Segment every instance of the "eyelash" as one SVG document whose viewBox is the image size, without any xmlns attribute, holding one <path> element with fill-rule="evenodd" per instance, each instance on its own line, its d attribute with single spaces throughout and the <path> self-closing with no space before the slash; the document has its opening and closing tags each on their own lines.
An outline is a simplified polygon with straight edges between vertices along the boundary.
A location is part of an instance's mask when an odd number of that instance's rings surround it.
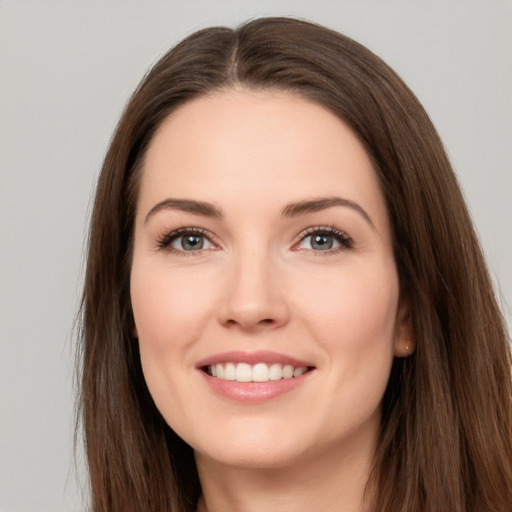
<svg viewBox="0 0 512 512">
<path fill-rule="evenodd" d="M 188 256 L 195 255 L 202 251 L 201 250 L 193 251 L 182 251 L 169 247 L 175 240 L 181 236 L 191 235 L 202 236 L 214 245 L 218 245 L 212 241 L 213 236 L 206 230 L 199 228 L 185 227 L 187 228 L 180 228 L 167 233 L 162 234 L 157 241 L 157 247 L 161 250 L 166 250 Z"/>
<path fill-rule="evenodd" d="M 322 251 L 318 250 L 317 251 L 311 250 L 316 255 L 322 256 L 331 254 L 335 254 L 353 248 L 355 244 L 353 239 L 345 232 L 331 226 L 315 226 L 307 229 L 301 234 L 298 242 L 294 244 L 294 248 L 310 236 L 315 235 L 326 235 L 331 237 L 341 245 L 337 248 Z M 299 248 L 298 248 L 294 250 L 304 250 Z"/>
<path fill-rule="evenodd" d="M 307 229 L 300 234 L 299 241 L 294 244 L 294 248 L 302 242 L 308 237 L 314 235 L 326 235 L 331 237 L 339 243 L 340 247 L 333 249 L 329 249 L 322 251 L 311 250 L 314 254 L 325 255 L 341 252 L 354 247 L 354 242 L 352 238 L 344 232 L 331 226 L 315 226 Z M 188 235 L 197 235 L 202 236 L 208 240 L 214 246 L 219 246 L 213 240 L 212 234 L 205 229 L 199 228 L 186 227 L 177 229 L 167 233 L 162 234 L 157 241 L 157 245 L 158 249 L 178 253 L 185 256 L 191 256 L 196 255 L 202 251 L 201 249 L 194 251 L 179 250 L 169 247 L 178 237 Z M 310 250 L 306 249 L 297 248 L 293 250 Z"/>
</svg>

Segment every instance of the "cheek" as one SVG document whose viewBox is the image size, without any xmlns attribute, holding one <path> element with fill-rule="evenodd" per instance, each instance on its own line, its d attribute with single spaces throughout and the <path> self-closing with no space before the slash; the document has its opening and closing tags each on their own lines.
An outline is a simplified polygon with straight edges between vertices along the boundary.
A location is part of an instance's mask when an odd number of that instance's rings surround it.
<svg viewBox="0 0 512 512">
<path fill-rule="evenodd" d="M 366 365 L 372 361 L 380 362 L 386 372 L 393 356 L 396 318 L 399 293 L 398 278 L 393 265 L 376 265 L 374 269 L 368 265 L 364 268 L 348 267 L 337 273 L 331 273 L 329 279 L 323 280 L 319 279 L 302 290 L 302 315 L 310 320 L 309 327 L 330 356 L 333 364 L 342 365 L 350 370 Z"/>
<path fill-rule="evenodd" d="M 211 294 L 196 280 L 189 274 L 181 272 L 172 272 L 168 269 L 162 269 L 158 266 L 146 268 L 134 264 L 132 270 L 130 288 L 133 312 L 139 338 L 144 344 L 148 343 L 156 350 L 167 350 L 194 339 L 200 328 L 205 309 L 211 306 Z"/>
<path fill-rule="evenodd" d="M 398 278 L 393 266 L 384 266 L 385 272 L 378 268 L 372 269 L 367 267 L 363 269 L 351 267 L 344 268 L 337 273 L 331 273 L 328 279 L 317 281 L 304 289 L 302 295 L 309 311 L 313 312 L 313 317 L 318 323 L 320 331 L 329 332 L 336 338 L 347 339 L 358 339 L 358 343 L 365 342 L 371 343 L 383 339 L 389 339 L 393 336 L 399 295 Z"/>
<path fill-rule="evenodd" d="M 147 385 L 156 405 L 168 423 L 173 423 L 176 416 L 183 415 L 191 396 L 183 385 L 184 378 L 193 366 L 189 349 L 199 338 L 208 315 L 206 310 L 211 311 L 212 293 L 200 286 L 190 273 L 174 272 L 164 265 L 133 261 L 130 283 L 130 291 L 134 318 L 138 336 L 142 368 Z"/>
<path fill-rule="evenodd" d="M 374 418 L 377 413 L 388 381 L 394 355 L 395 326 L 399 292 L 398 279 L 395 272 L 373 272 L 367 268 L 359 273 L 356 268 L 338 275 L 339 279 L 331 282 L 328 293 L 316 293 L 309 298 L 310 309 L 314 308 L 315 314 L 309 326 L 316 333 L 318 342 L 326 354 L 326 367 L 331 377 L 329 387 L 332 392 L 324 394 L 325 406 L 335 418 L 334 425 L 347 423 L 347 428 L 356 428 L 369 418 Z M 336 428 L 331 435 L 336 436 Z"/>
<path fill-rule="evenodd" d="M 200 336 L 206 316 L 205 309 L 211 301 L 210 294 L 201 288 L 191 275 L 181 272 L 172 272 L 168 267 L 145 261 L 140 263 L 135 260 L 132 269 L 130 288 L 133 313 L 138 336 L 142 368 L 147 385 L 158 408 L 168 422 L 172 417 L 173 411 L 180 411 L 184 408 L 183 397 L 172 390 L 180 389 L 180 381 L 193 364 L 190 358 L 189 348 Z"/>
</svg>

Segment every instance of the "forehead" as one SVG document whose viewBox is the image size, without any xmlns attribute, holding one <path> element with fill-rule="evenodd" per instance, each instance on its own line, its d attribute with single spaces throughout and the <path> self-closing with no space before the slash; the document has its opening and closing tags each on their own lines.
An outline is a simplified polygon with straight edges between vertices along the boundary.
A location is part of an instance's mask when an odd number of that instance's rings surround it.
<svg viewBox="0 0 512 512">
<path fill-rule="evenodd" d="M 377 218 L 387 216 L 382 193 L 371 160 L 356 136 L 341 119 L 324 107 L 290 92 L 228 89 L 195 99 L 182 105 L 165 120 L 156 132 L 147 151 L 143 170 L 139 206 L 147 209 L 167 194 L 177 197 L 195 198 L 215 203 L 243 200 L 246 209 L 263 202 L 268 206 L 274 201 L 277 209 L 283 202 L 299 200 L 308 197 L 340 195 L 352 200 L 364 202 Z"/>
</svg>

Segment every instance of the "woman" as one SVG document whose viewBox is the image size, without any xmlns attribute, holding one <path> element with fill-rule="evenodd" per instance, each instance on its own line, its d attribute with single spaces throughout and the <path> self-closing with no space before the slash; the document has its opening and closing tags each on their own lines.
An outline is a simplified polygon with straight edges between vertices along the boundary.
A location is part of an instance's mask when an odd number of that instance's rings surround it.
<svg viewBox="0 0 512 512">
<path fill-rule="evenodd" d="M 506 331 L 471 222 L 440 140 L 421 105 L 394 72 L 368 50 L 348 38 L 310 23 L 282 17 L 251 21 L 237 29 L 213 28 L 194 33 L 163 57 L 145 77 L 128 104 L 115 132 L 100 176 L 92 218 L 83 306 L 81 403 L 94 511 L 291 510 L 470 512 L 509 510 L 512 502 L 512 462 L 511 359 Z"/>
</svg>

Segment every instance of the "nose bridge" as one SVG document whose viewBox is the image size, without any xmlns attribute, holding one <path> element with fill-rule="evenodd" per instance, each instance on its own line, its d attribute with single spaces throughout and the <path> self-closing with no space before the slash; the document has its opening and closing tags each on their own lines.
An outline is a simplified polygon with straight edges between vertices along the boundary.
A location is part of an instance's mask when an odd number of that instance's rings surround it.
<svg viewBox="0 0 512 512">
<path fill-rule="evenodd" d="M 238 249 L 231 263 L 231 270 L 226 287 L 225 302 L 222 310 L 221 321 L 226 324 L 237 325 L 246 329 L 262 328 L 263 326 L 272 327 L 284 324 L 288 317 L 288 311 L 280 277 L 279 263 L 275 254 L 267 247 L 255 244 L 249 244 Z"/>
</svg>

